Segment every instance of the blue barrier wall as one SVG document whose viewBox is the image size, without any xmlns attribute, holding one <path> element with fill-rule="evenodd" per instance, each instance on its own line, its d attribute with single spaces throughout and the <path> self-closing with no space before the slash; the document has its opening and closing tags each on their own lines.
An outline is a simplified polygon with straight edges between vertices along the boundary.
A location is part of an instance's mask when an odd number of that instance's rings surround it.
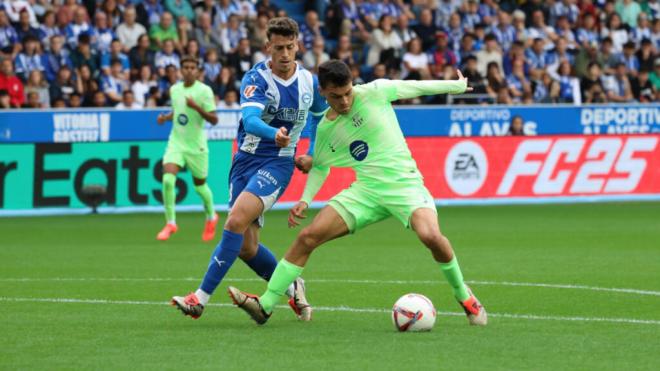
<svg viewBox="0 0 660 371">
<path fill-rule="evenodd" d="M 660 104 L 642 105 L 557 106 L 525 106 L 397 107 L 396 111 L 405 136 L 494 136 L 506 134 L 512 117 L 518 115 L 523 118 L 526 134 L 531 135 L 581 134 L 615 134 L 660 133 Z M 156 116 L 165 109 L 145 110 L 22 110 L 0 111 L 0 142 L 20 143 L 135 141 L 166 140 L 172 125 L 156 125 Z M 234 139 L 240 111 L 222 111 L 219 126 L 209 128 L 209 138 L 217 140 Z"/>
</svg>

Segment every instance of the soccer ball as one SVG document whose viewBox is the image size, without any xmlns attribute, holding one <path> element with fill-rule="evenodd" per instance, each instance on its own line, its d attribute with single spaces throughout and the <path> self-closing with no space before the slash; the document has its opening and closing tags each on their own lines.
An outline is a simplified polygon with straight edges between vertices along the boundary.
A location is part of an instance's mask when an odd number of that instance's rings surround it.
<svg viewBox="0 0 660 371">
<path fill-rule="evenodd" d="M 392 311 L 392 321 L 397 330 L 401 332 L 406 332 L 429 331 L 433 328 L 436 318 L 436 310 L 431 301 L 425 296 L 420 294 L 410 293 L 398 299 L 394 305 Z"/>
</svg>

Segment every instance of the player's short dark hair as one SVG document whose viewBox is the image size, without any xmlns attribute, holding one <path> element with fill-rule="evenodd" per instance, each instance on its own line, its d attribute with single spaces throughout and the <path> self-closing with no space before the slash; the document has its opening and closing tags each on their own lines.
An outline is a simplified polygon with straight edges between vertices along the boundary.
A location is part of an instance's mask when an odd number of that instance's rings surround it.
<svg viewBox="0 0 660 371">
<path fill-rule="evenodd" d="M 288 17 L 276 17 L 269 20 L 267 28 L 267 37 L 270 41 L 272 35 L 278 35 L 286 37 L 295 36 L 293 37 L 297 38 L 299 34 L 299 29 L 298 25 L 295 20 Z"/>
<path fill-rule="evenodd" d="M 195 64 L 196 67 L 198 67 L 199 62 L 197 58 L 192 55 L 185 55 L 181 58 L 180 63 L 180 64 L 182 68 L 185 63 L 191 63 Z"/>
<path fill-rule="evenodd" d="M 347 64 L 340 60 L 333 59 L 323 63 L 319 66 L 318 73 L 319 84 L 322 88 L 326 88 L 332 85 L 336 87 L 341 87 L 349 84 L 352 80 L 352 74 Z"/>
</svg>

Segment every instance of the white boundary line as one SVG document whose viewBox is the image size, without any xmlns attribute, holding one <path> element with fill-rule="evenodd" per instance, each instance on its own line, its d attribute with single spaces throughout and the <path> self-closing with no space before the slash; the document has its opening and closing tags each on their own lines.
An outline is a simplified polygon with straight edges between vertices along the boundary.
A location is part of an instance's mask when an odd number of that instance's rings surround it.
<svg viewBox="0 0 660 371">
<path fill-rule="evenodd" d="M 468 280 L 467 284 L 498 286 L 531 287 L 596 291 L 610 292 L 651 296 L 660 296 L 660 291 L 634 289 L 630 288 L 612 288 L 582 285 L 542 283 L 498 281 L 490 281 Z M 93 278 L 76 278 L 72 277 L 68 278 L 26 278 L 0 278 L 0 282 L 104 282 L 166 282 L 187 281 L 198 282 L 201 278 Z M 332 279 L 307 279 L 306 282 L 311 283 L 365 284 L 383 284 L 406 285 L 426 285 L 441 284 L 443 281 L 425 280 L 386 280 Z M 229 278 L 224 281 L 233 282 L 260 282 L 264 280 L 258 278 Z"/>
<path fill-rule="evenodd" d="M 580 317 L 548 316 L 524 314 L 498 313 L 488 313 L 489 317 L 496 318 L 533 320 L 565 321 L 620 323 L 651 325 L 660 325 L 660 320 L 648 320 L 624 318 L 588 317 Z M 0 297 L 0 302 L 35 302 L 42 303 L 75 304 L 143 305 L 165 306 L 169 303 L 154 301 L 122 301 L 102 299 L 49 298 L 30 298 L 8 297 Z M 377 308 L 355 308 L 344 306 L 333 307 L 325 306 L 314 307 L 316 311 L 339 312 L 388 314 L 392 310 Z M 452 312 L 437 312 L 441 315 L 452 316 L 464 316 L 464 313 Z M 218 304 L 211 303 L 207 306 L 222 307 L 233 307 L 233 305 L 224 303 Z M 288 308 L 288 306 L 281 305 L 277 308 Z"/>
</svg>

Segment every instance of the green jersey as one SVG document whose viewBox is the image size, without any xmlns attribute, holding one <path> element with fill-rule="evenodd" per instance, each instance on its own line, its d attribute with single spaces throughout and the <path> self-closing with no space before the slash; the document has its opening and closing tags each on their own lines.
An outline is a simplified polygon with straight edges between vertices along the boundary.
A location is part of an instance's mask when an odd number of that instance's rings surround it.
<svg viewBox="0 0 660 371">
<path fill-rule="evenodd" d="M 215 99 L 211 88 L 203 83 L 196 80 L 193 85 L 189 87 L 185 87 L 183 82 L 179 82 L 170 88 L 170 95 L 172 104 L 173 116 L 172 122 L 173 126 L 169 138 L 168 149 L 171 150 L 189 153 L 204 153 L 208 152 L 207 138 L 204 129 L 205 120 L 198 112 L 186 105 L 186 98 L 191 97 L 205 112 L 210 112 L 215 110 Z"/>
<path fill-rule="evenodd" d="M 403 81 L 377 80 L 371 83 L 353 86 L 353 105 L 348 113 L 339 115 L 333 120 L 328 119 L 326 112 L 317 127 L 313 160 L 313 167 L 309 175 L 302 200 L 309 204 L 322 185 L 329 172 L 330 167 L 351 168 L 355 170 L 357 181 L 365 188 L 372 189 L 376 192 L 389 186 L 394 186 L 406 181 L 423 179 L 411 154 L 399 125 L 391 102 L 400 99 L 407 99 L 425 95 L 448 93 L 463 93 L 468 85 L 463 81 Z"/>
</svg>

